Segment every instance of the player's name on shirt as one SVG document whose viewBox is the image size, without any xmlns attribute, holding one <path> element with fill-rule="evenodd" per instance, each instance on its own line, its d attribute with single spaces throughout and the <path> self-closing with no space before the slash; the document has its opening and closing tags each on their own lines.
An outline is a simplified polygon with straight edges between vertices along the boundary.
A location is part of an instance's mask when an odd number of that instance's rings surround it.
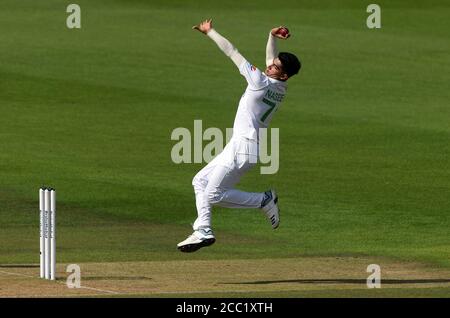
<svg viewBox="0 0 450 318">
<path fill-rule="evenodd" d="M 281 102 L 283 99 L 285 95 L 286 94 L 283 94 L 271 91 L 269 88 L 266 92 L 265 97 L 266 97 L 276 102 Z"/>
</svg>

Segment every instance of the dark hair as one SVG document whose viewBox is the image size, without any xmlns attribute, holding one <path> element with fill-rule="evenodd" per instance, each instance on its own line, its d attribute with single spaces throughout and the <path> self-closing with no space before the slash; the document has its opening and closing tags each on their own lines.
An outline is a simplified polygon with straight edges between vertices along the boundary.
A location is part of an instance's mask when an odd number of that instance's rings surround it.
<svg viewBox="0 0 450 318">
<path fill-rule="evenodd" d="M 279 60 L 280 60 L 283 67 L 283 71 L 290 77 L 298 73 L 301 68 L 301 63 L 297 57 L 293 54 L 285 52 L 281 52 L 278 56 Z"/>
</svg>

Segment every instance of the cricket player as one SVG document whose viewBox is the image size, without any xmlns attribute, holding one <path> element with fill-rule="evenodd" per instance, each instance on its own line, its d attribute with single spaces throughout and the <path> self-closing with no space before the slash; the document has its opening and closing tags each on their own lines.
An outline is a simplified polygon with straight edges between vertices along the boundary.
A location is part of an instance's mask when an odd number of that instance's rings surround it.
<svg viewBox="0 0 450 318">
<path fill-rule="evenodd" d="M 232 44 L 212 27 L 212 20 L 208 19 L 193 27 L 213 40 L 217 45 L 232 61 L 238 68 L 240 73 L 246 80 L 248 85 L 240 100 L 234 123 L 232 138 L 220 154 L 195 175 L 192 182 L 194 189 L 198 216 L 193 225 L 194 233 L 176 246 L 181 252 L 193 252 L 203 247 L 209 246 L 215 242 L 211 221 L 212 206 L 217 205 L 230 208 L 251 208 L 260 209 L 268 219 L 273 229 L 278 228 L 280 220 L 277 194 L 272 190 L 260 193 L 253 193 L 241 191 L 234 188 L 242 176 L 257 163 L 259 151 L 259 128 L 267 128 L 286 93 L 288 79 L 299 72 L 301 64 L 297 57 L 290 53 L 277 53 L 276 39 L 287 39 L 290 35 L 284 27 L 275 28 L 271 30 L 266 48 L 266 69 L 262 72 L 245 59 Z"/>
</svg>

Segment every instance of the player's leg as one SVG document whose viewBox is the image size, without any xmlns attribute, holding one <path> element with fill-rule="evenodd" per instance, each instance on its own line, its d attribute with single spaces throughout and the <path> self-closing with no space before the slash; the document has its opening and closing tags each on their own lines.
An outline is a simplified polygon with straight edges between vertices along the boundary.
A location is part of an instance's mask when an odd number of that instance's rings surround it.
<svg viewBox="0 0 450 318">
<path fill-rule="evenodd" d="M 193 226 L 195 232 L 185 240 L 178 244 L 178 249 L 184 252 L 193 252 L 204 246 L 208 246 L 214 243 L 215 239 L 211 227 L 211 218 L 212 206 L 215 204 L 231 208 L 262 208 L 274 228 L 278 227 L 279 219 L 277 201 L 278 199 L 273 191 L 268 191 L 264 193 L 258 193 L 246 192 L 234 189 L 234 187 L 239 181 L 243 174 L 252 168 L 256 163 L 257 152 L 248 153 L 248 145 L 242 146 L 242 141 L 232 140 L 225 148 L 223 152 L 219 155 L 199 172 L 193 179 L 193 184 L 196 197 L 196 203 L 198 216 Z M 270 211 L 266 209 L 270 205 Z"/>
<path fill-rule="evenodd" d="M 211 222 L 212 206 L 206 197 L 205 190 L 209 181 L 209 176 L 219 163 L 227 160 L 232 150 L 230 144 L 227 144 L 223 151 L 202 169 L 199 171 L 193 179 L 192 184 L 194 188 L 197 212 L 198 216 L 193 225 L 194 232 L 185 240 L 177 244 L 177 248 L 183 252 L 193 252 L 203 247 L 208 246 L 214 243 L 215 239 L 211 226 Z"/>
<path fill-rule="evenodd" d="M 194 189 L 196 205 L 197 213 L 197 218 L 194 223 L 193 226 L 194 231 L 203 228 L 211 228 L 211 206 L 206 199 L 204 191 L 208 183 L 208 176 L 216 165 L 212 162 L 211 162 L 197 173 L 193 179 L 192 184 Z"/>
<path fill-rule="evenodd" d="M 198 217 L 197 218 L 193 225 L 194 231 L 201 229 L 211 229 L 211 219 L 212 207 L 210 203 L 205 195 L 205 190 L 209 182 L 209 178 L 211 174 L 217 166 L 225 164 L 230 161 L 233 157 L 233 143 L 229 142 L 225 147 L 222 152 L 218 155 L 202 169 L 197 173 L 193 179 L 192 183 L 194 190 L 196 201 L 196 205 Z"/>
<path fill-rule="evenodd" d="M 278 198 L 274 190 L 259 193 L 247 192 L 235 189 L 233 188 L 239 181 L 242 175 L 242 170 L 232 169 L 219 165 L 213 169 L 209 177 L 209 181 L 205 190 L 205 194 L 204 198 L 210 206 L 215 205 L 231 208 L 260 208 L 264 213 L 266 217 L 271 224 L 273 229 L 276 229 L 279 225 L 280 221 L 278 203 Z"/>
<path fill-rule="evenodd" d="M 219 164 L 212 170 L 208 176 L 208 182 L 204 191 L 207 201 L 212 205 L 217 205 L 230 208 L 261 208 L 274 229 L 278 227 L 279 223 L 279 217 L 278 198 L 274 190 L 258 193 L 241 191 L 234 188 L 244 174 L 250 170 L 256 163 L 257 155 L 257 145 L 253 142 L 241 139 L 235 142 L 234 157 L 232 164 L 224 165 Z"/>
<path fill-rule="evenodd" d="M 231 168 L 224 166 L 218 165 L 210 174 L 208 183 L 205 189 L 205 196 L 207 201 L 212 205 L 217 205 L 230 208 L 260 208 L 264 197 L 264 193 L 247 192 L 235 189 L 234 190 L 235 185 L 239 182 L 243 174 L 244 169 L 240 169 L 237 167 Z M 247 171 L 251 168 L 251 164 L 249 164 L 245 167 L 245 171 Z"/>
<path fill-rule="evenodd" d="M 215 242 L 214 234 L 211 228 L 211 212 L 212 207 L 205 197 L 205 189 L 208 183 L 208 176 L 216 165 L 213 159 L 210 163 L 197 173 L 193 180 L 192 184 L 194 188 L 197 212 L 197 218 L 193 225 L 194 232 L 185 240 L 177 244 L 178 249 L 183 252 L 194 252 L 203 247 L 211 245 Z"/>
</svg>

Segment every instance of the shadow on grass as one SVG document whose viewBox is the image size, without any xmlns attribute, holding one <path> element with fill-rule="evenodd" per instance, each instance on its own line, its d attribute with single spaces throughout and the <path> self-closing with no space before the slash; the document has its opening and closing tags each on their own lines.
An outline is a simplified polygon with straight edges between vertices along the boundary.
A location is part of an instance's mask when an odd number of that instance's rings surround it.
<svg viewBox="0 0 450 318">
<path fill-rule="evenodd" d="M 39 264 L 35 265 L 37 264 L 0 264 L 0 268 L 39 268 L 40 266 Z"/>
<path fill-rule="evenodd" d="M 246 282 L 224 283 L 220 283 L 218 284 L 245 285 L 262 285 L 271 284 L 288 283 L 311 284 L 362 284 L 366 285 L 367 279 L 294 279 L 292 280 L 282 280 L 260 281 Z M 399 284 L 418 284 L 441 283 L 450 283 L 450 279 L 381 279 L 381 284 L 390 284 L 394 285 Z"/>
<path fill-rule="evenodd" d="M 83 277 L 83 280 L 86 281 L 91 281 L 110 280 L 125 280 L 123 281 L 132 280 L 152 280 L 152 278 L 143 276 L 86 276 L 88 277 Z"/>
</svg>

